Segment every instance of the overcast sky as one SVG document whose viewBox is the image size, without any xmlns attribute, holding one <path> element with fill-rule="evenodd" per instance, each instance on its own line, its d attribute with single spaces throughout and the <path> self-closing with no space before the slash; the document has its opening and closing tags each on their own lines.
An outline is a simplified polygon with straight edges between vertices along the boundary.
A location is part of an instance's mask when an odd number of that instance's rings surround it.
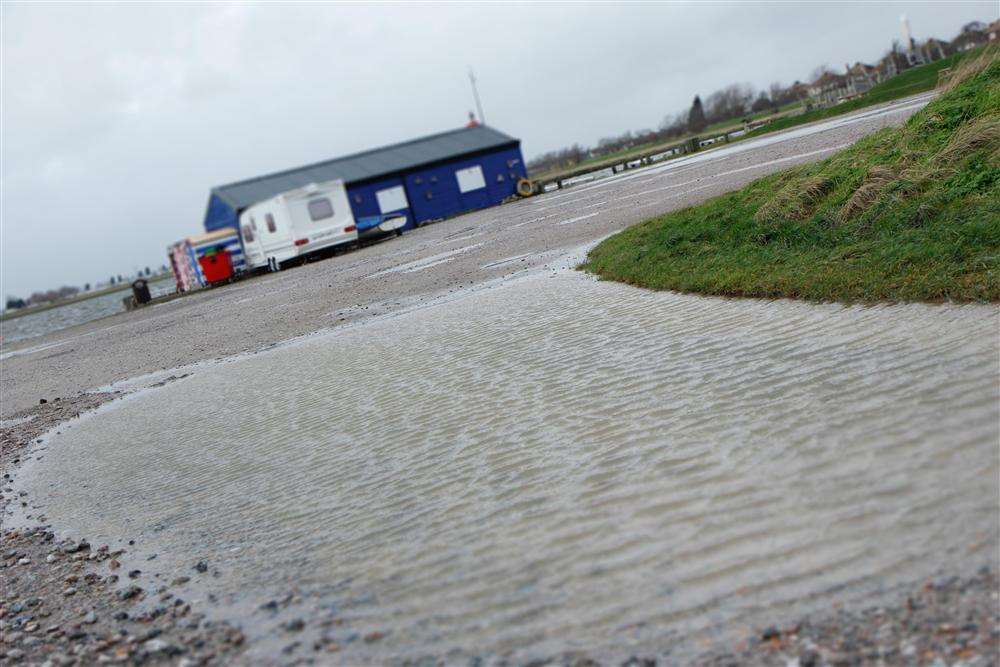
<svg viewBox="0 0 1000 667">
<path fill-rule="evenodd" d="M 602 136 L 659 125 L 664 116 L 686 109 L 695 93 L 704 95 L 735 81 L 759 86 L 805 78 L 819 65 L 877 59 L 900 34 L 900 14 L 908 15 L 915 36 L 950 38 L 968 21 L 997 19 L 997 2 L 683 4 L 326 4 L 57 4 L 2 4 L 2 289 L 4 293 L 25 296 L 33 290 L 104 280 L 110 275 L 165 263 L 167 244 L 199 231 L 209 189 L 215 185 L 461 126 L 473 105 L 466 68 L 475 67 L 487 123 L 522 140 L 525 158 L 575 142 L 592 145 Z"/>
</svg>

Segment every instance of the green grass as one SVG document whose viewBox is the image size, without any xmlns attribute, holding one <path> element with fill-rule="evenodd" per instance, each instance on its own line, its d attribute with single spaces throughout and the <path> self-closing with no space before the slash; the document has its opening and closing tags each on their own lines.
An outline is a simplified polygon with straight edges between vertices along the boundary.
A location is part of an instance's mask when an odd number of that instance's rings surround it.
<svg viewBox="0 0 1000 667">
<path fill-rule="evenodd" d="M 818 109 L 795 116 L 780 118 L 748 134 L 747 139 L 768 133 L 853 112 L 866 107 L 884 103 L 932 90 L 937 84 L 939 72 L 943 69 L 956 67 L 963 58 L 969 55 L 975 57 L 979 51 L 973 51 L 968 53 L 956 54 L 935 62 L 909 69 L 894 77 L 875 86 L 865 94 L 843 103 L 826 108 Z"/>
<path fill-rule="evenodd" d="M 912 117 L 903 127 L 883 129 L 823 162 L 802 166 L 761 179 L 738 191 L 641 223 L 602 242 L 591 251 L 583 268 L 602 277 L 644 287 L 733 296 L 801 298 L 820 301 L 1000 301 L 1000 50 L 993 48 L 956 71 L 956 85 Z"/>
</svg>

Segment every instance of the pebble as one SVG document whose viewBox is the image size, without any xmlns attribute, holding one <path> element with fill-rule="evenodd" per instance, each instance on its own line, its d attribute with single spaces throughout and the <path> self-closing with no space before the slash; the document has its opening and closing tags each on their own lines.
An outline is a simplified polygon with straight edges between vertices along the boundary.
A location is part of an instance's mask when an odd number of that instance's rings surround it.
<svg viewBox="0 0 1000 667">
<path fill-rule="evenodd" d="M 143 642 L 143 647 L 147 650 L 154 653 L 165 651 L 170 645 L 165 641 L 157 638 L 153 638 Z"/>
<path fill-rule="evenodd" d="M 298 632 L 304 629 L 305 625 L 304 621 L 300 618 L 296 618 L 290 620 L 282 625 L 284 629 L 289 632 Z"/>
<path fill-rule="evenodd" d="M 123 600 L 128 600 L 133 598 L 137 596 L 142 593 L 142 588 L 136 585 L 130 585 L 130 586 L 117 592 L 118 599 Z"/>
<path fill-rule="evenodd" d="M 93 624 L 97 622 L 98 618 L 94 611 L 89 611 L 84 617 L 82 622 L 85 624 Z"/>
<path fill-rule="evenodd" d="M 17 563 L 20 565 L 27 565 L 31 563 L 30 559 L 25 557 L 18 560 Z"/>
<path fill-rule="evenodd" d="M 204 573 L 208 571 L 208 565 L 206 561 L 202 560 L 197 562 L 194 566 L 195 570 L 200 573 Z"/>
<path fill-rule="evenodd" d="M 58 560 L 57 556 L 53 553 L 46 556 L 46 562 L 51 564 L 52 563 L 56 562 Z"/>
<path fill-rule="evenodd" d="M 63 591 L 63 595 L 68 597 L 73 595 L 77 592 L 76 588 L 72 587 L 68 587 Z"/>
</svg>

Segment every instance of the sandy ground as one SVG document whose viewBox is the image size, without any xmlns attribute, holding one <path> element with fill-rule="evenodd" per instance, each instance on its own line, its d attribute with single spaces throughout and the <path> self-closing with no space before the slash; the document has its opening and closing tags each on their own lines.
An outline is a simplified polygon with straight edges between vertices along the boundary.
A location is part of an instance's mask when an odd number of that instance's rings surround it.
<svg viewBox="0 0 1000 667">
<path fill-rule="evenodd" d="M 0 417 L 31 419 L 5 423 L 0 441 L 0 471 L 4 476 L 3 504 L 21 502 L 8 485 L 30 443 L 42 433 L 116 396 L 110 383 L 206 360 L 259 350 L 300 335 L 496 281 L 525 270 L 542 267 L 578 248 L 654 215 L 692 205 L 794 164 L 818 160 L 886 125 L 899 123 L 918 109 L 923 97 L 780 135 L 775 135 L 434 224 L 366 248 L 130 313 L 125 313 L 3 348 Z M 244 639 L 237 629 L 211 622 L 171 592 L 172 582 L 129 583 L 129 574 L 114 565 L 130 556 L 80 542 L 62 543 L 44 528 L 4 532 L 0 566 L 0 653 L 4 663 L 83 664 L 106 662 L 198 664 L 238 662 Z M 999 633 L 996 572 L 984 571 L 899 591 L 884 606 L 849 615 L 836 613 L 787 628 L 765 628 L 739 646 L 706 649 L 702 664 L 997 664 Z M 559 656 L 543 664 L 595 664 L 585 656 Z M 317 646 L 317 664 L 335 663 L 335 647 Z M 657 665 L 656 657 L 635 656 L 622 664 Z M 194 565 L 191 577 L 206 575 Z"/>
</svg>

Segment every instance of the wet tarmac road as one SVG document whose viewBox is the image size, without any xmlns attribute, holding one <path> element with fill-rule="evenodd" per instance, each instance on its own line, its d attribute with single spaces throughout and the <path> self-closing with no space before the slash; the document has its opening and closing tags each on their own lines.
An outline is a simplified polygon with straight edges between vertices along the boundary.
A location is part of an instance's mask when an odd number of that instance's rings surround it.
<svg viewBox="0 0 1000 667">
<path fill-rule="evenodd" d="M 2 417 L 37 403 L 40 398 L 69 395 L 142 374 L 253 350 L 368 314 L 428 300 L 545 265 L 565 252 L 658 214 L 688 206 L 739 187 L 766 174 L 804 162 L 819 160 L 882 127 L 902 122 L 930 99 L 925 95 L 829 121 L 736 144 L 599 181 L 451 219 L 360 250 L 131 313 L 126 313 L 3 347 Z"/>
</svg>

